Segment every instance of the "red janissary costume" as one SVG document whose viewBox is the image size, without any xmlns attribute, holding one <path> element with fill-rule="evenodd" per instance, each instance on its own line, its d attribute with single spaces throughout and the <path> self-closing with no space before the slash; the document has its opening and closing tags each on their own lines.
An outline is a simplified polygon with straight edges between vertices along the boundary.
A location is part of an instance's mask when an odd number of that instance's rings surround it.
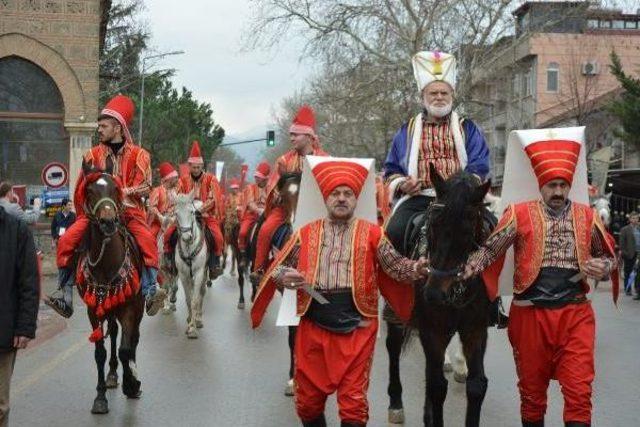
<svg viewBox="0 0 640 427">
<path fill-rule="evenodd" d="M 388 218 L 391 212 L 391 207 L 389 201 L 389 187 L 384 184 L 384 180 L 382 176 L 376 176 L 376 201 L 378 213 L 378 225 L 383 226 Z"/>
<path fill-rule="evenodd" d="M 100 116 L 108 116 L 117 120 L 123 129 L 124 144 L 116 151 L 108 144 L 102 143 L 90 149 L 84 156 L 84 161 L 97 168 L 105 170 L 110 166 L 113 171 L 113 175 L 119 177 L 123 185 L 124 201 L 124 218 L 127 228 L 135 238 L 143 255 L 145 266 L 156 269 L 158 265 L 158 253 L 155 240 L 148 227 L 142 198 L 149 194 L 151 187 L 151 166 L 149 153 L 141 147 L 134 145 L 128 128 L 132 121 L 135 107 L 131 99 L 123 95 L 117 95 L 107 103 L 102 111 Z M 84 194 L 82 194 L 84 176 L 82 171 L 78 178 L 74 200 L 78 219 L 59 240 L 57 255 L 57 264 L 60 269 L 68 267 L 76 249 L 80 243 L 89 223 L 84 211 Z"/>
<path fill-rule="evenodd" d="M 278 197 L 276 185 L 281 175 L 288 173 L 301 173 L 304 155 L 293 149 L 277 159 L 275 166 L 275 173 L 271 175 L 267 188 L 267 198 L 265 212 L 265 220 L 258 233 L 256 252 L 253 270 L 265 269 L 271 247 L 271 241 L 274 233 L 286 220 L 286 209 L 276 203 Z M 299 110 L 293 121 L 289 131 L 293 134 L 306 134 L 312 138 L 312 150 L 308 155 L 323 156 L 328 155 L 319 146 L 318 138 L 315 130 L 316 124 L 314 111 L 308 106 L 304 105 Z"/>
<path fill-rule="evenodd" d="M 469 262 L 477 273 L 484 270 L 483 275 L 490 297 L 495 297 L 498 289 L 498 280 L 504 261 L 504 254 L 509 246 L 514 245 L 515 271 L 513 279 L 514 298 L 510 312 L 508 334 L 513 350 L 518 377 L 523 425 L 530 426 L 543 426 L 547 403 L 547 389 L 550 379 L 558 379 L 565 400 L 564 422 L 572 426 L 589 426 L 591 421 L 591 384 L 594 378 L 595 317 L 590 303 L 586 296 L 589 286 L 583 276 L 579 276 L 590 258 L 602 258 L 608 263 L 613 285 L 614 302 L 618 294 L 618 278 L 615 263 L 613 239 L 605 230 L 599 218 L 589 206 L 569 201 L 562 211 L 554 211 L 540 199 L 509 205 L 496 229 L 480 250 L 471 255 Z M 531 143 L 524 148 L 531 161 L 540 188 L 551 180 L 562 179 L 571 185 L 581 146 L 578 142 L 567 140 L 544 140 Z"/>
<path fill-rule="evenodd" d="M 403 319 L 409 319 L 413 303 L 413 287 L 409 283 L 416 278 L 415 263 L 397 253 L 385 236 L 381 227 L 364 220 L 353 218 L 343 221 L 336 221 L 328 218 L 314 221 L 300 228 L 287 243 L 265 275 L 260 285 L 251 313 L 253 327 L 258 327 L 276 290 L 276 283 L 285 266 L 296 268 L 314 288 L 329 300 L 332 304 L 320 305 L 303 290 L 297 290 L 297 314 L 302 317 L 298 329 L 295 346 L 295 396 L 297 413 L 305 425 L 323 425 L 326 397 L 336 391 L 342 425 L 364 426 L 368 419 L 367 390 L 376 337 L 379 293 L 383 295 Z M 344 161 L 325 161 L 314 167 L 313 172 L 325 199 L 337 186 L 348 185 L 358 197 L 369 170 L 354 162 Z"/>
<path fill-rule="evenodd" d="M 195 200 L 200 200 L 203 204 L 201 211 L 203 220 L 209 230 L 213 236 L 215 247 L 209 250 L 219 259 L 224 247 L 224 239 L 222 233 L 221 224 L 224 219 L 224 203 L 221 188 L 215 176 L 203 170 L 199 177 L 194 178 L 190 172 L 180 177 L 177 188 L 177 194 L 187 194 L 193 191 Z M 199 164 L 204 165 L 204 160 L 201 154 L 200 146 L 198 141 L 194 141 L 191 148 L 190 155 L 188 159 L 188 164 Z M 173 249 L 171 246 L 171 237 L 175 230 L 175 224 L 168 228 L 164 238 L 164 249 L 165 253 L 171 253 Z"/>
<path fill-rule="evenodd" d="M 158 168 L 161 179 L 161 185 L 153 188 L 149 197 L 149 224 L 153 236 L 157 239 L 163 227 L 165 217 L 172 214 L 175 205 L 176 185 L 174 179 L 178 178 L 178 174 L 174 167 L 169 162 L 163 162 Z"/>
<path fill-rule="evenodd" d="M 267 196 L 266 187 L 271 171 L 270 165 L 266 162 L 262 162 L 255 168 L 254 177 L 256 183 L 246 185 L 243 191 L 245 205 L 243 214 L 241 219 L 238 243 L 240 250 L 245 250 L 248 245 L 247 241 L 249 232 L 265 209 Z"/>
</svg>

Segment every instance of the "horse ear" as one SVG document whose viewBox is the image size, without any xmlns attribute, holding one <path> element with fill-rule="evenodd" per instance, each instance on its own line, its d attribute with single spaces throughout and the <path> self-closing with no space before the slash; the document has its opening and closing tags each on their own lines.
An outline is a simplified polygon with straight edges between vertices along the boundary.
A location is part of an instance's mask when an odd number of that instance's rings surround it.
<svg viewBox="0 0 640 427">
<path fill-rule="evenodd" d="M 438 172 L 434 164 L 429 162 L 429 176 L 434 186 L 437 195 L 444 195 L 445 191 L 445 181 L 442 177 Z"/>
<path fill-rule="evenodd" d="M 478 204 L 482 202 L 489 191 L 491 187 L 491 180 L 489 179 L 484 183 L 478 186 L 474 191 L 473 202 Z"/>
<path fill-rule="evenodd" d="M 92 167 L 90 163 L 88 163 L 83 157 L 81 168 L 82 171 L 85 176 L 89 174 L 91 171 Z"/>
</svg>

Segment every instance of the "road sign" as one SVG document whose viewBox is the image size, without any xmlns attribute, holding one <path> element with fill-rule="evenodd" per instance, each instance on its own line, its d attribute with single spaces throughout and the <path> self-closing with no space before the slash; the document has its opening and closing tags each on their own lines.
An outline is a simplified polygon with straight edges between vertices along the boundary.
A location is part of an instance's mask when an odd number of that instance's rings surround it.
<svg viewBox="0 0 640 427">
<path fill-rule="evenodd" d="M 66 167 L 62 164 L 57 162 L 53 162 L 48 164 L 43 168 L 41 176 L 43 182 L 47 187 L 52 188 L 59 188 L 67 184 L 68 178 L 68 171 Z"/>
</svg>

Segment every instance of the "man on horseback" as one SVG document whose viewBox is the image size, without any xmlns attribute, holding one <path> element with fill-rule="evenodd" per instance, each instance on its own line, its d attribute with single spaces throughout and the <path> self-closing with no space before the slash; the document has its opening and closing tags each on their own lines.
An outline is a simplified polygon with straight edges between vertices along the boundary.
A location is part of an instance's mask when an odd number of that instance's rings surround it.
<svg viewBox="0 0 640 427">
<path fill-rule="evenodd" d="M 243 215 L 241 220 L 239 233 L 238 244 L 239 249 L 244 253 L 248 246 L 249 233 L 251 229 L 263 213 L 266 205 L 267 195 L 266 189 L 268 180 L 271 172 L 271 166 L 266 162 L 261 162 L 256 168 L 254 175 L 255 184 L 247 184 L 243 190 L 245 206 Z M 249 257 L 244 254 L 242 258 L 246 260 Z"/>
<path fill-rule="evenodd" d="M 275 186 L 282 175 L 289 173 L 302 173 L 303 158 L 307 155 L 324 156 L 328 155 L 320 148 L 318 137 L 315 130 L 316 124 L 314 111 L 308 106 L 304 105 L 300 109 L 294 119 L 290 128 L 290 141 L 293 146 L 289 151 L 277 159 L 275 166 L 275 173 L 271 176 L 267 190 L 268 196 L 266 204 L 265 219 L 259 230 L 256 246 L 256 252 L 253 267 L 254 273 L 259 275 L 266 269 L 273 236 L 279 227 L 287 221 L 287 209 L 279 203 L 279 195 Z"/>
<path fill-rule="evenodd" d="M 466 265 L 464 278 L 469 278 L 482 272 L 491 298 L 497 294 L 499 276 L 509 247 L 514 246 L 515 272 L 513 278 L 514 299 L 511 306 L 508 332 L 514 355 L 521 399 L 522 425 L 526 427 L 543 427 L 547 403 L 547 387 L 553 377 L 559 381 L 565 402 L 563 419 L 567 427 L 591 426 L 591 397 L 594 372 L 595 317 L 587 293 L 590 289 L 586 279 L 604 280 L 610 276 L 613 283 L 614 302 L 618 293 L 618 281 L 613 238 L 607 233 L 600 219 L 589 206 L 568 199 L 582 145 L 574 135 L 554 136 L 559 130 L 552 130 L 542 138 L 540 130 L 527 131 L 531 137 L 521 136 L 521 142 L 534 170 L 542 200 L 530 200 L 509 205 L 495 230 L 482 247 L 470 256 Z M 518 192 L 527 191 L 519 187 Z"/>
<path fill-rule="evenodd" d="M 166 228 L 174 209 L 175 203 L 176 190 L 178 182 L 178 173 L 170 163 L 165 162 L 160 164 L 158 168 L 161 179 L 161 185 L 153 188 L 149 197 L 149 223 L 152 234 L 157 240 L 162 230 Z"/>
<path fill-rule="evenodd" d="M 471 120 L 460 117 L 453 108 L 456 67 L 456 59 L 451 55 L 437 51 L 433 52 L 426 51 L 417 53 L 412 60 L 414 73 L 423 103 L 423 111 L 400 128 L 393 139 L 392 146 L 385 162 L 385 181 L 389 189 L 390 196 L 395 204 L 395 209 L 388 222 L 386 230 L 391 241 L 398 250 L 403 251 L 406 226 L 415 213 L 424 212 L 435 196 L 431 177 L 429 175 L 429 163 L 433 164 L 440 175 L 445 179 L 461 169 L 473 174 L 484 181 L 490 170 L 490 159 L 488 146 L 480 130 Z"/>
<path fill-rule="evenodd" d="M 221 274 L 220 260 L 224 246 L 224 238 L 222 233 L 221 224 L 224 217 L 224 209 L 222 193 L 217 178 L 212 174 L 204 171 L 204 160 L 201 153 L 198 141 L 193 141 L 188 161 L 190 173 L 179 178 L 177 194 L 188 194 L 193 191 L 194 199 L 202 202 L 199 212 L 208 232 L 207 244 L 210 255 L 208 259 L 209 267 L 209 276 L 212 281 Z M 174 255 L 176 240 L 175 233 L 177 228 L 173 225 L 167 229 L 164 238 L 164 253 L 170 266 L 175 267 Z"/>
<path fill-rule="evenodd" d="M 107 103 L 98 118 L 98 129 L 99 145 L 92 148 L 84 155 L 83 161 L 97 169 L 109 172 L 121 180 L 124 203 L 123 221 L 127 229 L 133 236 L 143 256 L 144 266 L 142 273 L 142 291 L 146 299 L 147 315 L 154 315 L 162 305 L 167 292 L 157 287 L 158 252 L 156 244 L 147 224 L 143 200 L 149 193 L 151 186 L 150 156 L 148 152 L 134 143 L 129 130 L 133 117 L 135 106 L 131 99 L 123 95 L 117 95 Z M 84 195 L 78 190 L 83 188 L 84 172 L 80 172 L 76 186 L 75 203 L 78 219 L 59 239 L 57 254 L 57 263 L 59 270 L 59 285 L 63 292 L 63 297 L 50 298 L 46 303 L 64 317 L 70 317 L 73 312 L 74 254 L 81 243 L 90 222 L 84 201 Z"/>
<path fill-rule="evenodd" d="M 402 257 L 387 240 L 381 227 L 365 220 L 354 217 L 358 199 L 369 172 L 367 168 L 354 161 L 328 159 L 316 165 L 312 171 L 321 191 L 327 210 L 327 217 L 309 223 L 298 230 L 287 243 L 265 274 L 252 309 L 252 323 L 254 328 L 259 326 L 277 287 L 297 290 L 297 313 L 301 318 L 295 345 L 295 394 L 296 410 L 305 427 L 326 427 L 324 409 L 327 396 L 337 391 L 341 426 L 365 426 L 368 420 L 367 390 L 378 326 L 377 322 L 379 291 L 392 303 L 404 319 L 410 316 L 413 298 L 412 281 L 425 277 L 427 261 L 423 259 L 415 261 Z"/>
</svg>

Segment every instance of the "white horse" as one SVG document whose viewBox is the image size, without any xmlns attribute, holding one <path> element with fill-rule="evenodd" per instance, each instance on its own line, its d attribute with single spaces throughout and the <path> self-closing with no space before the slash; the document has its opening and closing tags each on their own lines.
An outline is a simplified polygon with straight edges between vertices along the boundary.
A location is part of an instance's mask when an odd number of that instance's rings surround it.
<svg viewBox="0 0 640 427">
<path fill-rule="evenodd" d="M 208 275 L 207 262 L 207 248 L 204 231 L 198 223 L 196 217 L 196 212 L 202 205 L 202 201 L 194 201 L 194 196 L 192 191 L 191 193 L 178 195 L 176 199 L 176 206 L 175 211 L 177 224 L 176 229 L 179 237 L 176 245 L 175 260 L 179 278 L 184 290 L 189 314 L 187 320 L 188 326 L 186 332 L 187 336 L 194 339 L 198 337 L 197 329 L 203 327 L 202 312 L 203 298 L 206 292 L 206 283 Z"/>
</svg>

